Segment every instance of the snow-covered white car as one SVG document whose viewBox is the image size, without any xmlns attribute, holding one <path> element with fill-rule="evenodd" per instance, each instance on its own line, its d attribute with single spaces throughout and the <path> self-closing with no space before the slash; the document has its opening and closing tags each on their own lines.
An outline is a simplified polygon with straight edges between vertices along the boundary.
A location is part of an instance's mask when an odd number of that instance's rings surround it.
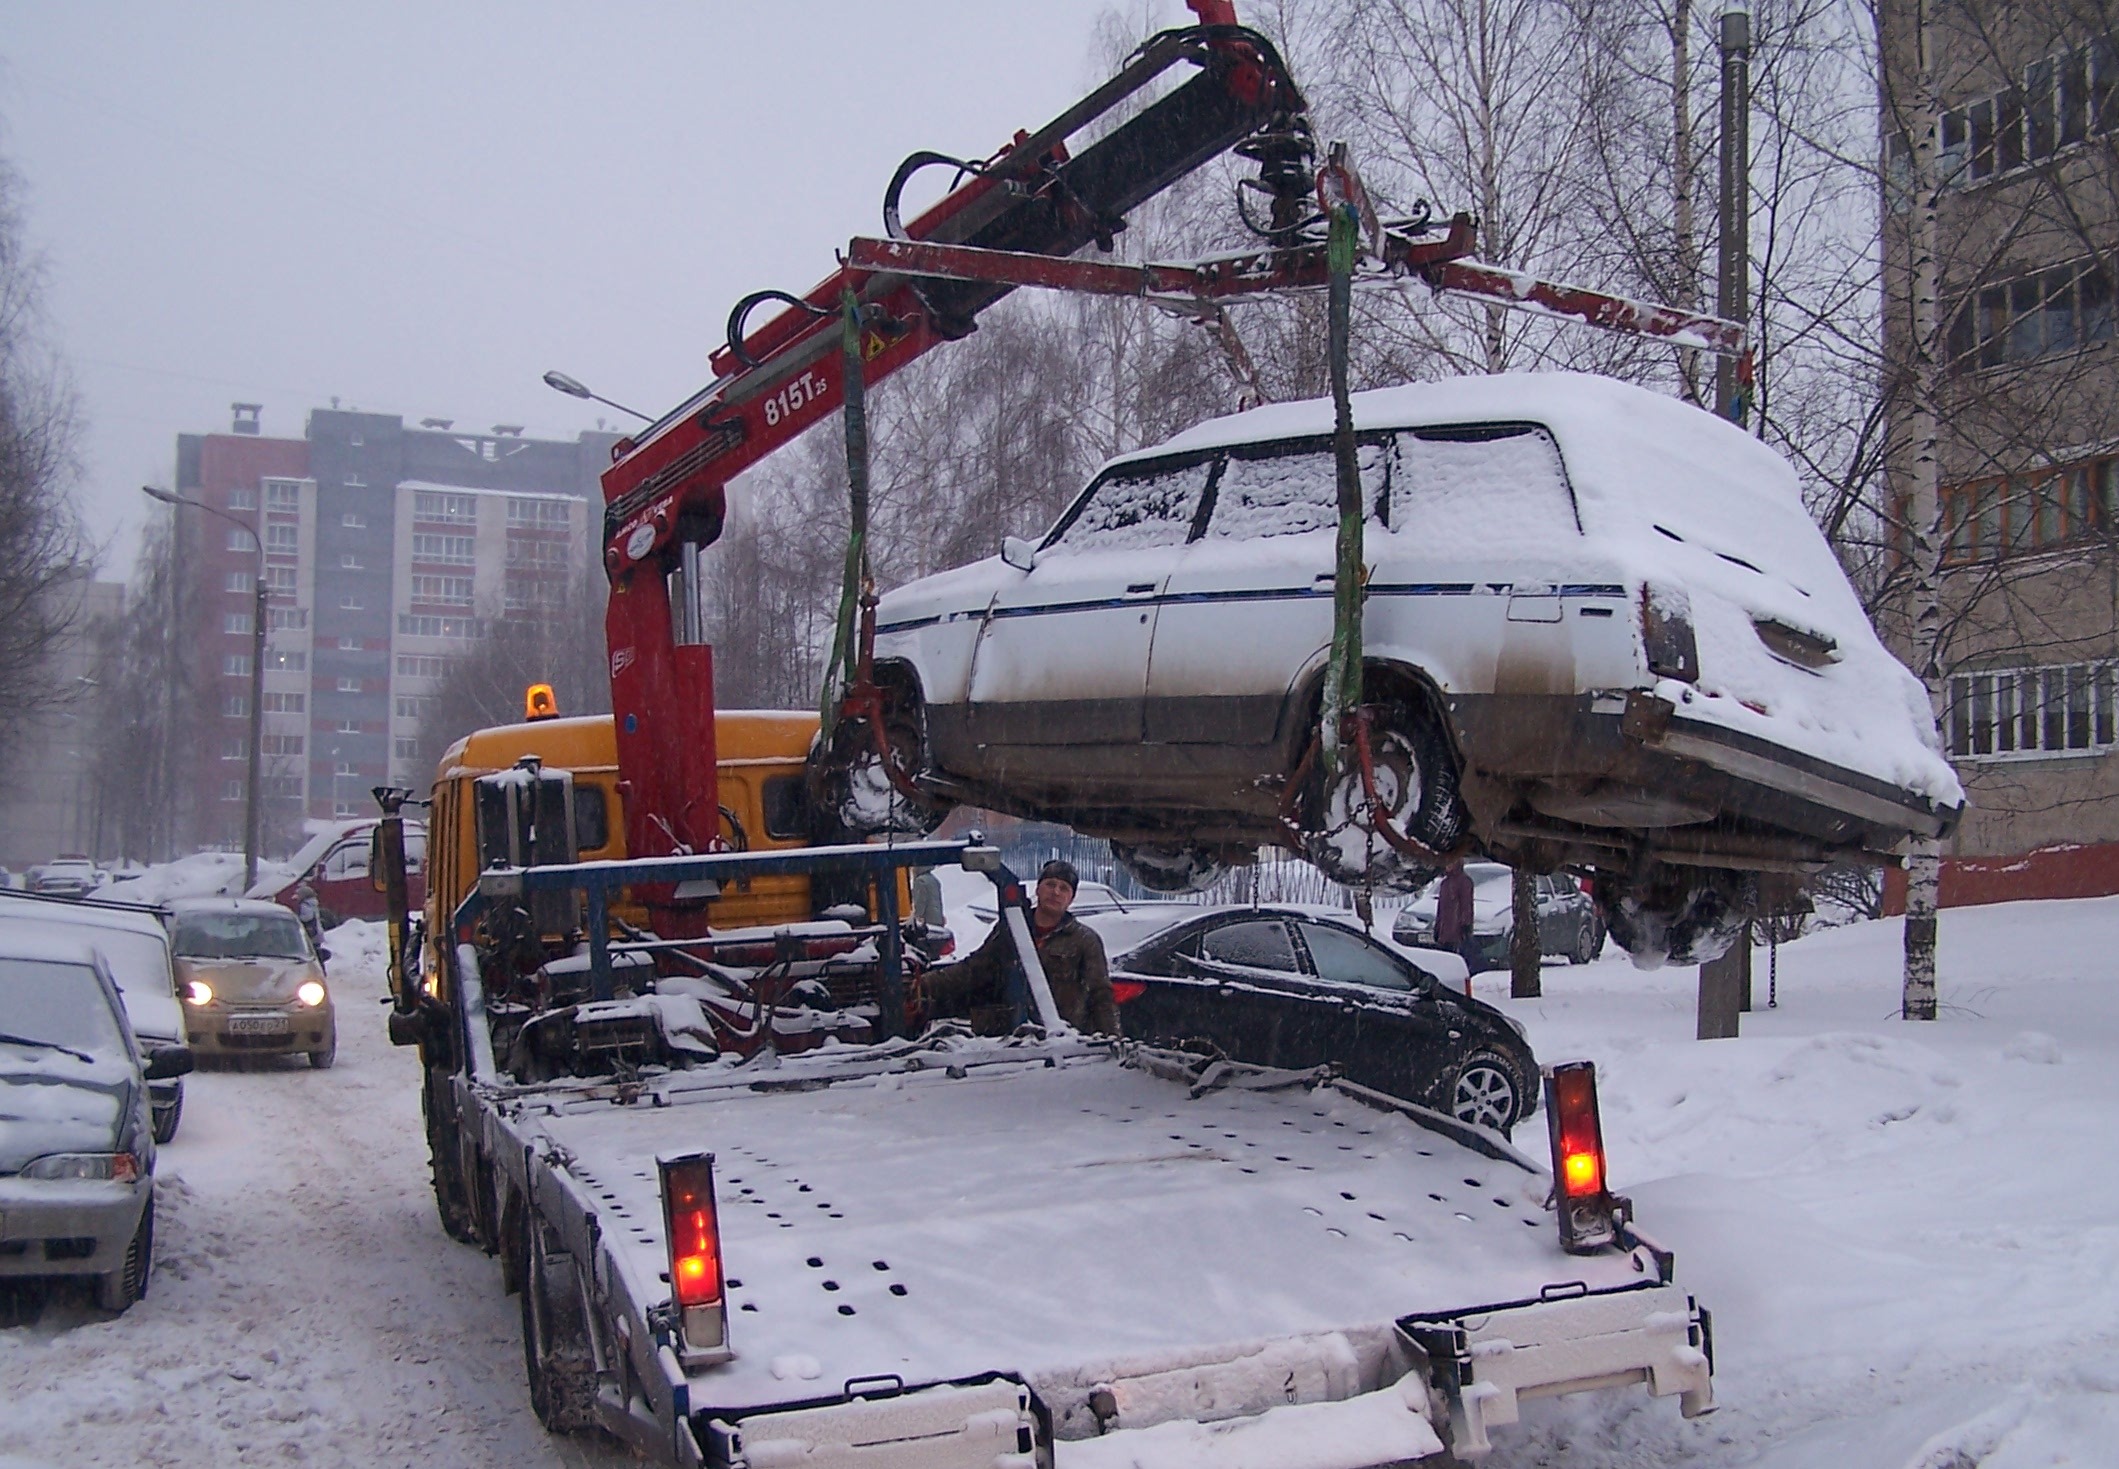
<svg viewBox="0 0 2119 1469">
<path fill-rule="evenodd" d="M 1355 395 L 1365 500 L 1364 698 L 1372 711 L 1378 796 L 1400 831 L 1433 851 L 1479 852 L 1530 870 L 1588 872 L 1613 936 L 1642 962 L 1695 961 L 1722 951 L 1768 885 L 1830 860 L 1888 860 L 1908 838 L 1947 834 L 1963 806 L 1922 686 L 1880 643 L 1781 457 L 1728 422 L 1676 400 L 1600 377 L 1555 373 L 1467 378 Z M 875 649 L 878 678 L 892 697 L 888 739 L 937 806 L 972 803 L 1109 837 L 1142 880 L 1165 890 L 1189 887 L 1267 844 L 1295 845 L 1340 880 L 1411 888 L 1437 866 L 1403 855 L 1377 832 L 1347 766 L 1329 788 L 1312 752 L 1332 631 L 1336 498 L 1329 401 L 1273 405 L 1203 424 L 1158 447 L 1111 460 L 1041 540 L 1009 539 L 999 556 L 912 582 L 881 600 Z M 873 827 L 891 789 L 871 758 L 851 762 L 840 805 L 853 824 Z"/>
</svg>

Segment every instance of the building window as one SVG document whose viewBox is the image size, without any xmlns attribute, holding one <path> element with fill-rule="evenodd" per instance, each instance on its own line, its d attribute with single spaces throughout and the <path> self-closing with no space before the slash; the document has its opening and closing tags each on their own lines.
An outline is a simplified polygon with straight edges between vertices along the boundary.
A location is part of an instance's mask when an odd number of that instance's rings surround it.
<svg viewBox="0 0 2119 1469">
<path fill-rule="evenodd" d="M 227 530 L 224 545 L 229 551 L 250 551 L 254 548 L 249 533 L 237 527 L 231 527 Z"/>
<path fill-rule="evenodd" d="M 446 661 L 442 656 L 422 655 L 399 655 L 395 661 L 396 674 L 401 677 L 434 679 L 444 677 L 446 669 Z"/>
<path fill-rule="evenodd" d="M 363 514 L 352 512 L 347 512 L 342 514 L 340 523 L 343 528 L 354 529 L 361 529 L 366 528 L 366 520 Z"/>
<path fill-rule="evenodd" d="M 248 571 L 227 572 L 224 578 L 224 591 L 239 594 L 253 594 L 255 589 L 255 575 Z"/>
<path fill-rule="evenodd" d="M 297 589 L 297 568 L 286 566 L 272 566 L 267 568 L 267 584 L 269 589 L 276 593 L 294 594 Z"/>
<path fill-rule="evenodd" d="M 473 598 L 473 578 L 466 576 L 447 576 L 427 574 L 414 574 L 411 578 L 410 600 L 417 602 L 469 607 Z"/>
<path fill-rule="evenodd" d="M 521 611 L 558 608 L 564 604 L 566 591 L 565 582 L 554 577 L 510 572 L 506 578 L 504 593 L 504 607 L 510 611 Z"/>
<path fill-rule="evenodd" d="M 1968 760 L 2002 760 L 2102 754 L 2115 745 L 2115 663 L 2108 661 L 1984 671 L 1952 676 L 1945 724 L 1951 756 Z"/>
<path fill-rule="evenodd" d="M 294 525 L 276 524 L 267 527 L 265 545 L 268 552 L 292 554 L 299 551 L 299 527 Z"/>
<path fill-rule="evenodd" d="M 357 473 L 349 473 L 345 478 L 343 483 L 346 488 L 366 488 L 365 480 Z"/>
<path fill-rule="evenodd" d="M 247 718 L 249 713 L 249 698 L 243 694 L 231 694 L 223 696 L 221 707 L 223 718 Z"/>
<path fill-rule="evenodd" d="M 253 487 L 236 487 L 228 492 L 227 508 L 231 510 L 256 511 L 258 505 L 257 490 Z"/>
<path fill-rule="evenodd" d="M 342 651 L 361 651 L 365 647 L 362 639 L 358 637 L 341 637 L 338 641 L 338 648 Z"/>
<path fill-rule="evenodd" d="M 351 762 L 336 762 L 333 774 L 339 777 L 349 777 L 358 775 L 358 768 Z"/>
<path fill-rule="evenodd" d="M 355 677 L 342 677 L 337 680 L 336 688 L 338 692 L 347 693 L 363 693 L 363 681 Z"/>
<path fill-rule="evenodd" d="M 424 717 L 431 700 L 423 697 L 399 696 L 394 701 L 395 713 L 397 717 L 416 721 Z"/>
<path fill-rule="evenodd" d="M 351 594 L 340 599 L 339 610 L 346 611 L 359 611 L 364 610 L 364 605 L 360 598 Z"/>
<path fill-rule="evenodd" d="M 1962 565 L 2014 555 L 2036 554 L 2105 537 L 2119 507 L 2119 458 L 2101 458 L 2015 476 L 1992 478 L 1944 488 L 1941 496 L 1944 521 L 1944 565 Z"/>
<path fill-rule="evenodd" d="M 419 756 L 418 739 L 410 737 L 396 737 L 393 742 L 393 753 L 395 758 L 402 760 L 414 760 Z"/>
<path fill-rule="evenodd" d="M 467 535 L 451 535 L 416 533 L 412 538 L 412 556 L 414 560 L 459 565 L 472 565 L 474 560 L 474 538 Z"/>
<path fill-rule="evenodd" d="M 475 501 L 472 495 L 422 491 L 415 494 L 414 514 L 416 519 L 457 524 L 469 524 L 476 521 Z"/>
<path fill-rule="evenodd" d="M 559 568 L 566 566 L 568 552 L 568 543 L 559 540 L 518 538 L 509 540 L 507 547 L 507 565 L 512 567 Z"/>
<path fill-rule="evenodd" d="M 339 565 L 341 570 L 361 570 L 365 569 L 359 557 L 350 553 L 341 555 Z"/>
<path fill-rule="evenodd" d="M 238 736 L 230 739 L 224 743 L 220 759 L 228 761 L 240 761 L 247 758 L 248 748 L 247 738 Z"/>
<path fill-rule="evenodd" d="M 237 635 L 250 635 L 253 630 L 253 618 L 250 612 L 232 612 L 224 614 L 223 623 L 224 634 Z"/>
<path fill-rule="evenodd" d="M 1952 318 L 1945 348 L 1953 369 L 1962 370 L 2029 362 L 2114 339 L 2113 283 L 2109 274 L 2095 261 L 2079 261 L 2050 268 L 1981 288 Z"/>
<path fill-rule="evenodd" d="M 303 753 L 305 741 L 304 736 L 297 734 L 266 734 L 261 741 L 261 752 L 266 755 L 299 755 Z"/>
<path fill-rule="evenodd" d="M 462 618 L 415 614 L 399 614 L 397 621 L 397 629 L 400 635 L 465 640 L 482 638 L 485 634 L 483 623 L 476 618 Z"/>
<path fill-rule="evenodd" d="M 263 710 L 267 713 L 301 713 L 305 711 L 306 697 L 302 692 L 266 692 L 263 699 Z"/>
<path fill-rule="evenodd" d="M 267 776 L 262 783 L 264 794 L 268 797 L 284 799 L 298 799 L 302 793 L 300 776 Z"/>
<path fill-rule="evenodd" d="M 570 524 L 571 503 L 567 500 L 537 497 L 509 497 L 506 522 L 513 527 L 534 526 L 564 528 Z"/>
<path fill-rule="evenodd" d="M 245 796 L 245 786 L 243 780 L 229 780 L 224 783 L 224 789 L 223 800 L 228 801 L 242 801 Z"/>
<path fill-rule="evenodd" d="M 341 800 L 334 802 L 333 815 L 335 819 L 348 819 L 358 817 L 365 814 L 360 806 L 352 802 Z M 374 807 L 370 806 L 367 812 L 372 813 Z"/>
<path fill-rule="evenodd" d="M 267 671 L 307 671 L 307 656 L 305 651 L 287 651 L 274 649 L 267 652 Z"/>
<path fill-rule="evenodd" d="M 293 480 L 277 480 L 269 479 L 264 481 L 266 509 L 280 511 L 295 511 L 299 509 L 300 499 L 300 482 Z"/>
<path fill-rule="evenodd" d="M 2108 38 L 2043 58 L 2026 67 L 2021 87 L 2012 86 L 1947 111 L 1942 118 L 1941 138 L 1944 183 L 1952 187 L 1966 187 L 2040 163 L 2067 149 L 2119 126 L 2119 60 Z"/>
<path fill-rule="evenodd" d="M 356 719 L 344 719 L 339 722 L 336 732 L 340 734 L 353 734 L 357 735 L 363 732 L 361 722 Z"/>
<path fill-rule="evenodd" d="M 222 673 L 227 677 L 249 677 L 252 671 L 250 655 L 246 654 L 224 654 Z"/>
<path fill-rule="evenodd" d="M 298 630 L 306 628 L 308 624 L 308 610 L 300 607 L 269 607 L 268 612 L 268 629 L 273 631 L 286 630 Z"/>
</svg>

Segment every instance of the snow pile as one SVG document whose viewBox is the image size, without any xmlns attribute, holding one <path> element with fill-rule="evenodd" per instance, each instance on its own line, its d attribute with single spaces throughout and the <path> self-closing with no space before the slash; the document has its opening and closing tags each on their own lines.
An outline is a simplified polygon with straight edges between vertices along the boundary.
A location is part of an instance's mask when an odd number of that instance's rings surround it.
<svg viewBox="0 0 2119 1469">
<path fill-rule="evenodd" d="M 1504 1446 L 1502 1462 L 1610 1469 L 1642 1464 L 1808 1469 L 1826 1463 L 1916 1469 L 2106 1463 L 2119 1414 L 2119 1182 L 2103 1164 L 2119 1095 L 2119 989 L 2111 984 L 2109 955 L 2119 943 L 2119 898 L 1949 910 L 1940 921 L 1942 1020 L 1926 1026 L 1897 1020 L 1902 925 L 1896 920 L 1850 924 L 1781 947 L 1777 1008 L 1767 1010 L 1767 953 L 1757 954 L 1754 1010 L 1736 1041 L 1695 1042 L 1695 972 L 1639 973 L 1620 956 L 1586 968 L 1546 969 L 1544 1000 L 1510 1001 L 1506 974 L 1480 976 L 1478 991 L 1523 1022 L 1540 1060 L 1596 1059 L 1613 1186 L 1634 1198 L 1643 1227 L 1676 1250 L 1680 1280 L 1715 1313 L 1720 1413 L 1688 1425 L 1643 1400 L 1544 1404 L 1526 1410 L 1533 1443 Z"/>
<path fill-rule="evenodd" d="M 159 904 L 190 897 L 243 896 L 244 859 L 241 853 L 201 852 L 119 877 L 96 889 L 92 896 L 127 902 Z M 292 875 L 282 863 L 260 861 L 258 869 L 258 886 L 276 890 Z"/>
</svg>

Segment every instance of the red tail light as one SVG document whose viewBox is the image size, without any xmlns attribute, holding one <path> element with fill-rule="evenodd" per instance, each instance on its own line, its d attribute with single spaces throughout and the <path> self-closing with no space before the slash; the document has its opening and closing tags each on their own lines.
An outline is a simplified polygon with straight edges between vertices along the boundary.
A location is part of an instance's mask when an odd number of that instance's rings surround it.
<svg viewBox="0 0 2119 1469">
<path fill-rule="evenodd" d="M 713 1180 L 713 1154 L 702 1153 L 658 1159 L 669 1262 L 669 1275 L 677 1325 L 686 1349 L 695 1352 L 726 1351 L 726 1316 L 721 1245 Z"/>
<path fill-rule="evenodd" d="M 1615 1204 L 1609 1190 L 1593 1063 L 1582 1061 L 1551 1067 L 1545 1075 L 1546 1101 L 1561 1242 L 1569 1252 L 1586 1253 L 1613 1243 L 1616 1238 Z"/>
<path fill-rule="evenodd" d="M 1111 984 L 1115 1002 L 1120 1005 L 1126 1004 L 1146 993 L 1147 986 L 1144 982 L 1133 980 L 1113 980 Z"/>
</svg>

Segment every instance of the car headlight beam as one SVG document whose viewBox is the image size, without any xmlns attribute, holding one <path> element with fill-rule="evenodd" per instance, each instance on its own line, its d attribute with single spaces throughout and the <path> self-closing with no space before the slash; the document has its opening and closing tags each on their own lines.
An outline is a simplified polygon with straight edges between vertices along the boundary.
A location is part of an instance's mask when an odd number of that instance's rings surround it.
<svg viewBox="0 0 2119 1469">
<path fill-rule="evenodd" d="M 196 1006 L 203 1006 L 211 1003 L 214 998 L 214 991 L 211 985 L 203 980 L 194 979 L 189 982 L 186 988 L 186 1000 Z"/>
<path fill-rule="evenodd" d="M 313 979 L 302 983 L 296 991 L 297 999 L 305 1006 L 314 1008 L 322 1005 L 327 997 L 326 987 L 320 982 Z"/>
</svg>

